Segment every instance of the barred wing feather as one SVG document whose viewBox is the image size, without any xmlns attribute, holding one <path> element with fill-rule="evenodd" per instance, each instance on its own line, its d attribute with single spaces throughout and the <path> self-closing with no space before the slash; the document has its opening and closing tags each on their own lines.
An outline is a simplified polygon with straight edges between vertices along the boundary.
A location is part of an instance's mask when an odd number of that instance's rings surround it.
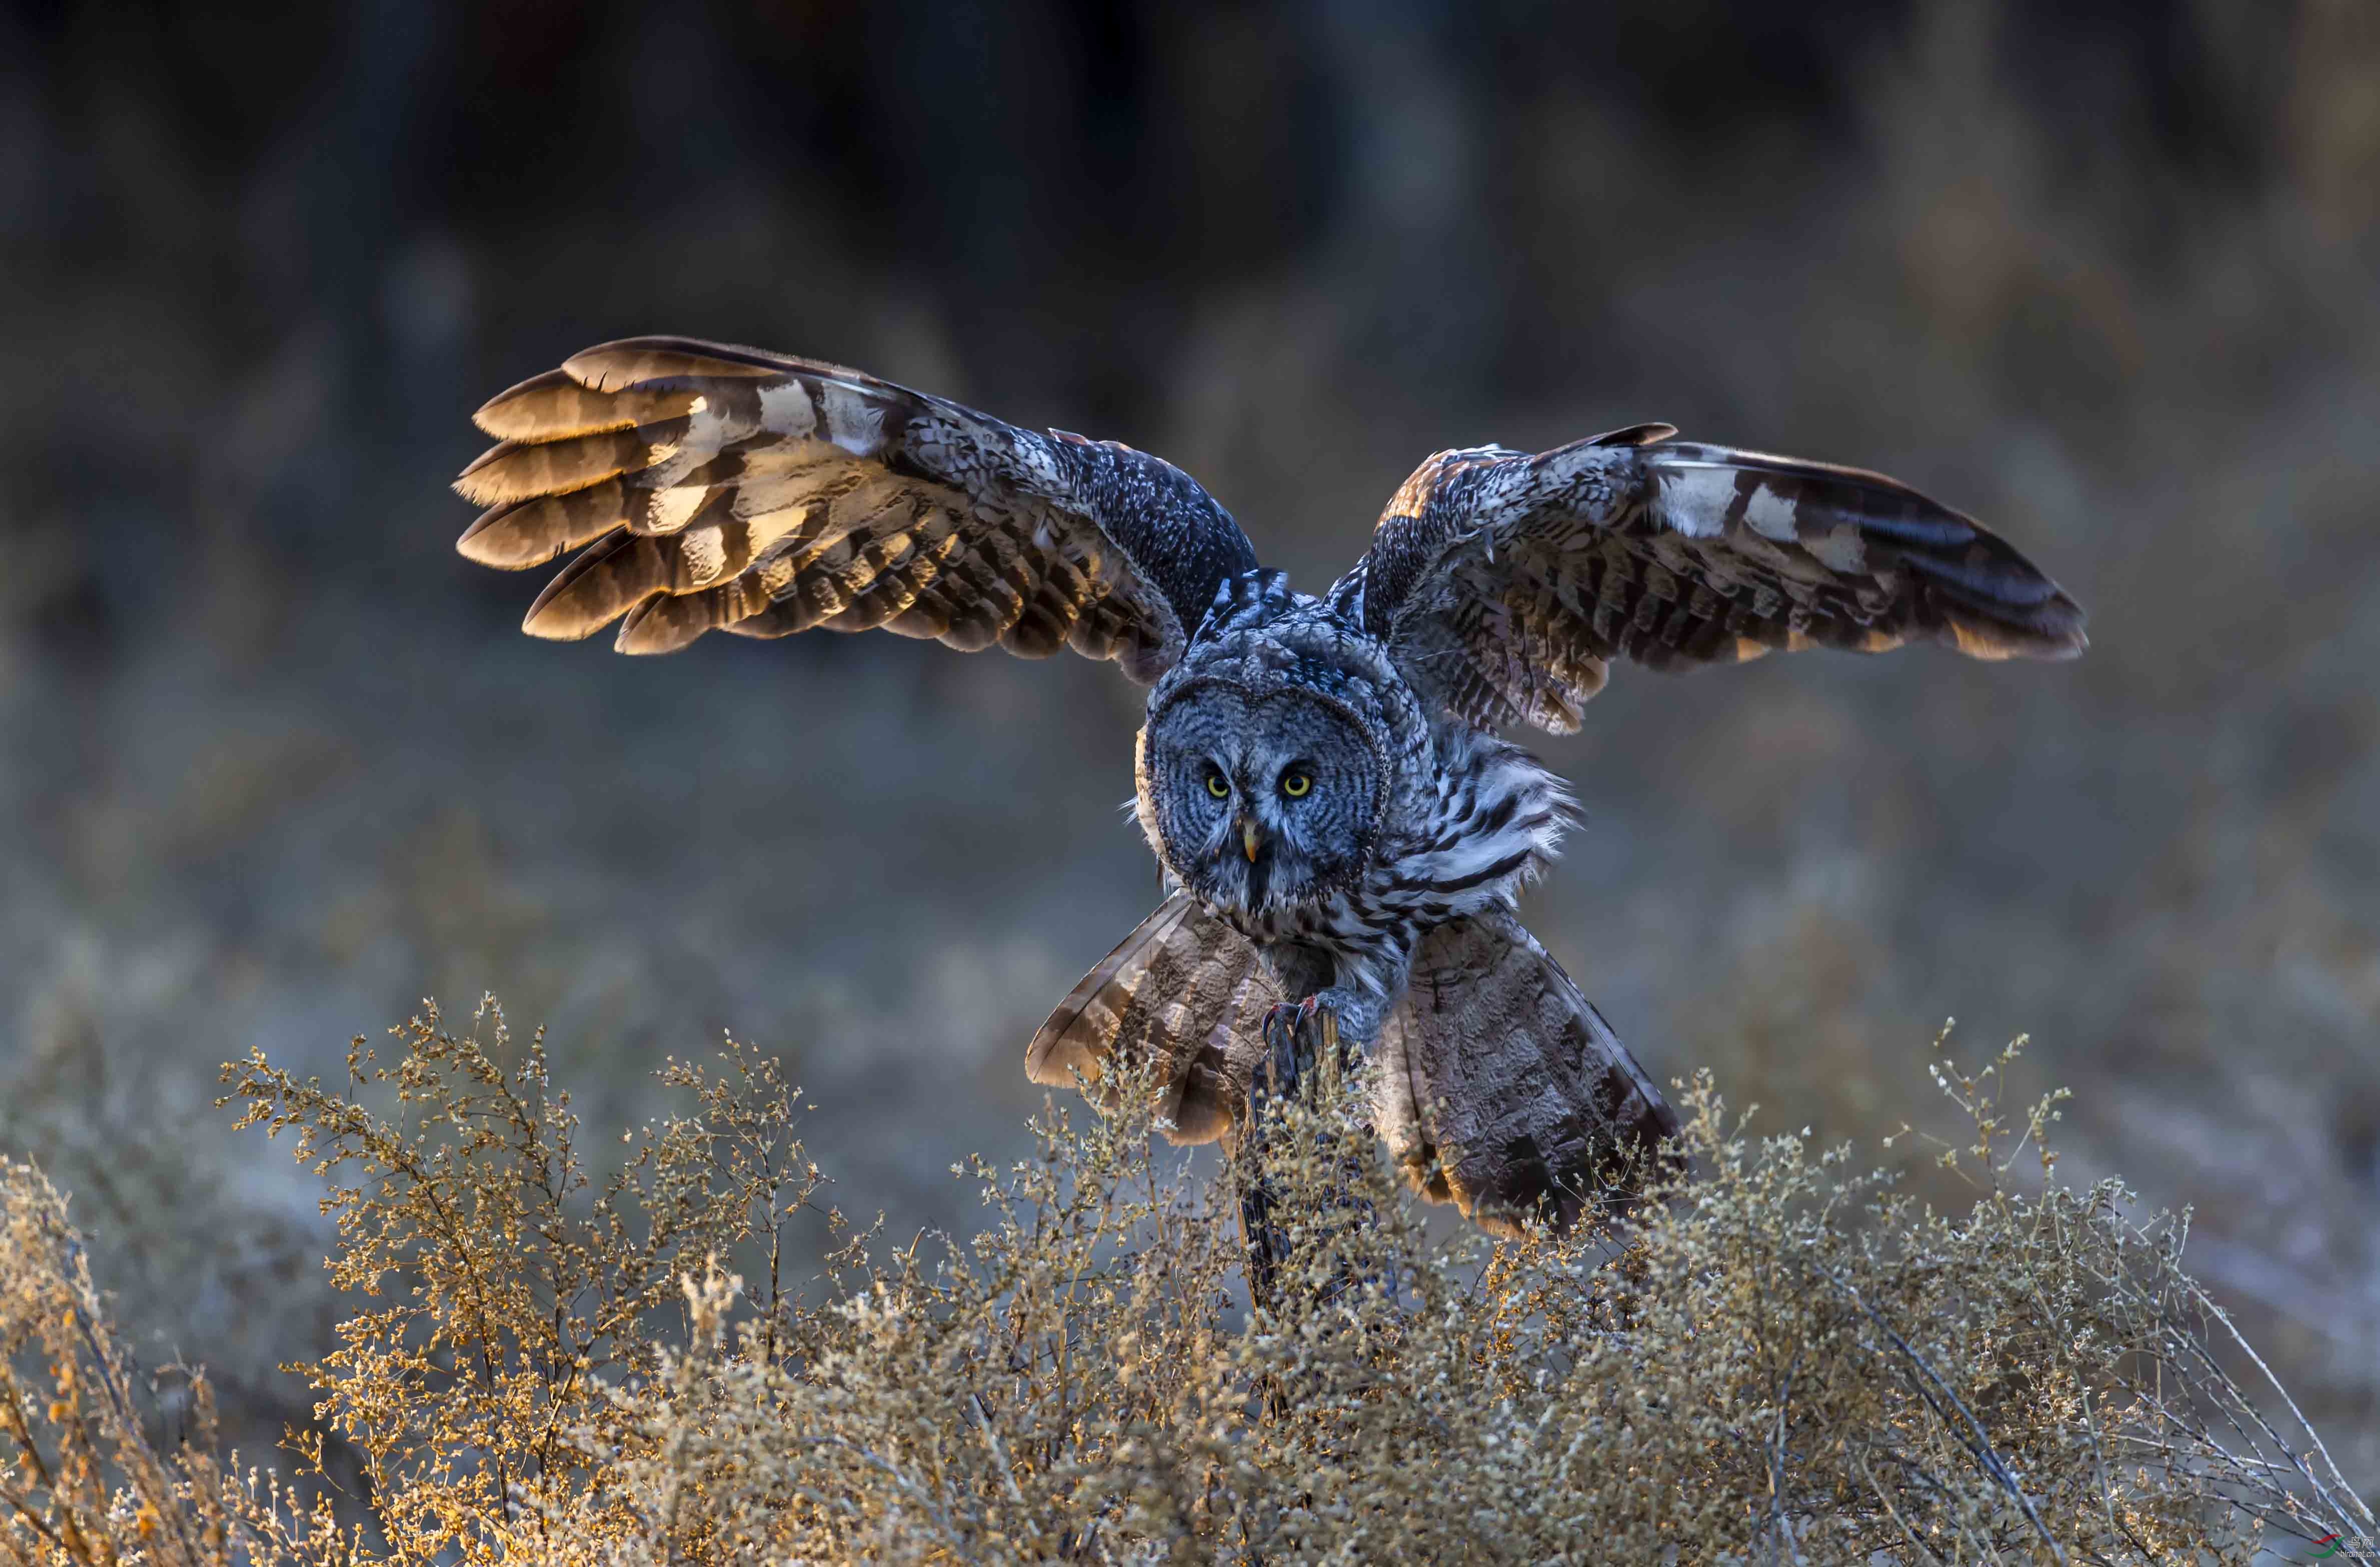
<svg viewBox="0 0 2380 1567">
<path fill-rule="evenodd" d="M 2072 658 L 2085 647 L 2082 611 L 2018 551 L 1978 523 L 1881 474 L 1674 439 L 1672 427 L 1646 424 L 1532 456 L 1493 447 L 1440 452 L 1423 464 L 1389 504 L 1366 555 L 1332 590 L 1335 600 L 1390 642 L 1404 673 L 1452 714 L 1487 728 L 1524 722 L 1560 733 L 1572 731 L 1616 658 L 1665 669 L 1726 663 L 1817 645 L 1876 653 L 1918 639 L 1942 642 L 1973 658 Z"/>
<path fill-rule="evenodd" d="M 618 621 L 617 649 L 631 653 L 669 652 L 714 629 L 758 637 L 880 628 L 971 651 L 994 645 L 1033 658 L 1070 648 L 1150 682 L 1176 659 L 1220 580 L 1257 564 L 1245 533 L 1204 490 L 1171 464 L 1116 443 L 1022 430 L 959 406 L 831 364 L 667 336 L 602 344 L 497 395 L 474 419 L 501 443 L 465 469 L 455 488 L 486 509 L 456 545 L 478 563 L 517 571 L 579 551 L 532 605 L 523 629 L 542 638 L 580 638 Z"/>
</svg>

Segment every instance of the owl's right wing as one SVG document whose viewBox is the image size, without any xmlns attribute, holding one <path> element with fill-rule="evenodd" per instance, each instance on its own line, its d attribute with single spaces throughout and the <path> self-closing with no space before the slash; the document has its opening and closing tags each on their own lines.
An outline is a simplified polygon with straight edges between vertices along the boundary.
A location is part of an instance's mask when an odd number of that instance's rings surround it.
<svg viewBox="0 0 2380 1567">
<path fill-rule="evenodd" d="M 523 625 L 531 636 L 578 639 L 620 620 L 615 648 L 630 654 L 672 651 L 713 628 L 755 637 L 882 628 L 970 651 L 994 645 L 1033 658 L 1065 649 L 1118 662 L 1133 680 L 1150 683 L 1177 659 L 1222 579 L 1257 565 L 1253 546 L 1229 514 L 1181 469 L 1122 444 L 1023 430 L 960 406 L 828 363 L 670 336 L 601 344 L 491 399 L 473 418 L 501 443 L 465 469 L 455 488 L 486 510 L 457 541 L 458 552 L 481 565 L 524 570 L 582 549 L 535 601 Z"/>
</svg>

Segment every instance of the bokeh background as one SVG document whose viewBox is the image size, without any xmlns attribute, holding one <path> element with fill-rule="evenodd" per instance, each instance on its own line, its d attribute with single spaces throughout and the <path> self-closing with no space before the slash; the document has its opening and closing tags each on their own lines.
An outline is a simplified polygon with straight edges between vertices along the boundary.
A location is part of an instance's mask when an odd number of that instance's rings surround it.
<svg viewBox="0 0 2380 1567">
<path fill-rule="evenodd" d="M 508 0 L 247 6 L 30 5 L 0 17 L 0 1146 L 36 1152 L 76 1192 L 132 1322 L 218 1371 L 236 1419 L 270 1432 L 304 1400 L 274 1362 L 324 1348 L 331 1320 L 311 1179 L 210 1106 L 215 1064 L 252 1045 L 316 1071 L 434 994 L 458 1013 L 493 989 L 518 1027 L 540 1024 L 599 1127 L 650 1112 L 649 1069 L 729 1029 L 782 1051 L 820 1104 L 811 1140 L 846 1207 L 902 1233 L 969 1220 L 952 1160 L 1021 1145 L 1021 1046 L 1051 1002 L 1154 901 L 1151 866 L 1123 815 L 1138 696 L 1106 666 L 961 656 L 887 637 L 708 641 L 654 662 L 516 634 L 538 582 L 469 568 L 449 547 L 472 513 L 443 486 L 483 444 L 465 418 L 482 397 L 595 340 L 657 330 L 744 341 L 853 363 L 1013 419 L 1123 439 L 1182 462 L 1311 587 L 1353 558 L 1382 501 L 1429 450 L 1491 440 L 1535 448 L 1630 421 L 1887 469 L 2002 527 L 2094 612 L 2091 654 L 2063 667 L 1814 655 L 1684 678 L 1621 670 L 1577 737 L 1540 742 L 1592 816 L 1527 916 L 1658 1076 L 1706 1066 L 1768 1126 L 1876 1141 L 1935 1112 L 1928 1045 L 1947 1015 L 1970 1057 L 2029 1030 L 2028 1091 L 2068 1084 L 2063 1176 L 2126 1175 L 2150 1202 L 2196 1206 L 2191 1253 L 2366 1481 L 2380 1476 L 2380 14 L 2369 0 L 1887 0 L 1799 9 L 1755 0 L 1316 0 L 1275 6 L 730 0 L 648 7 Z"/>
</svg>

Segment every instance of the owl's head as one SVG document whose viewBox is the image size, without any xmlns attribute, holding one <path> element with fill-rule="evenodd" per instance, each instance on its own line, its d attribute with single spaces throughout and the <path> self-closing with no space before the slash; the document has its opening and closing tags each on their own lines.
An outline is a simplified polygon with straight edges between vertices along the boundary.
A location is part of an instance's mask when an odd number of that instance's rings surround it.
<svg viewBox="0 0 2380 1567">
<path fill-rule="evenodd" d="M 1356 882 L 1369 856 L 1385 784 L 1384 759 L 1355 713 L 1326 695 L 1289 685 L 1258 691 L 1225 679 L 1188 683 L 1153 711 L 1142 738 L 1142 810 L 1160 840 L 1164 858 L 1193 893 L 1210 905 L 1251 915 L 1303 905 Z"/>
</svg>

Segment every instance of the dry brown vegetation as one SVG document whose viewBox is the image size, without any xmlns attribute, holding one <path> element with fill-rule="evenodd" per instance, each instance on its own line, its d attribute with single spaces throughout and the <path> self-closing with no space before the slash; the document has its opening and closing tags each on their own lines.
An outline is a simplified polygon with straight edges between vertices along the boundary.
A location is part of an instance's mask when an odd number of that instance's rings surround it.
<svg viewBox="0 0 2380 1567">
<path fill-rule="evenodd" d="M 1074 1561 L 2249 1561 L 2264 1540 L 2296 1556 L 2380 1561 L 2380 1528 L 2262 1364 L 2181 1266 L 2187 1219 L 2139 1215 L 2119 1184 L 2062 1187 L 2046 1138 L 2059 1095 L 2012 1111 L 2004 1096 L 2015 1047 L 1975 1074 L 1937 1064 L 1973 1137 L 1939 1157 L 1977 1184 L 1972 1205 L 1944 1212 L 1795 1135 L 1752 1138 L 1706 1077 L 1684 1090 L 1694 1169 L 1627 1227 L 1501 1243 L 1431 1226 L 1402 1195 L 1328 1069 L 1265 1141 L 1293 1253 L 1276 1301 L 1251 1312 L 1241 1295 L 1233 1169 L 1208 1183 L 1154 1150 L 1143 1118 L 1044 1110 L 1035 1158 L 966 1170 L 989 1213 L 978 1235 L 892 1244 L 834 1213 L 797 1136 L 800 1093 L 744 1046 L 662 1071 L 685 1113 L 629 1133 L 619 1169 L 601 1176 L 540 1039 L 515 1040 L 491 1002 L 465 1031 L 430 1012 L 401 1028 L 388 1060 L 356 1043 L 345 1083 L 300 1081 L 257 1055 L 224 1070 L 241 1124 L 291 1137 L 338 1229 L 330 1273 L 349 1306 L 332 1353 L 296 1368 L 315 1389 L 316 1426 L 291 1435 L 285 1479 L 219 1455 L 204 1372 L 143 1369 L 111 1323 L 63 1195 L 32 1165 L 0 1164 L 0 1561 L 31 1562 Z M 805 1219 L 839 1235 L 826 1272 L 794 1287 L 783 1237 Z"/>
</svg>

